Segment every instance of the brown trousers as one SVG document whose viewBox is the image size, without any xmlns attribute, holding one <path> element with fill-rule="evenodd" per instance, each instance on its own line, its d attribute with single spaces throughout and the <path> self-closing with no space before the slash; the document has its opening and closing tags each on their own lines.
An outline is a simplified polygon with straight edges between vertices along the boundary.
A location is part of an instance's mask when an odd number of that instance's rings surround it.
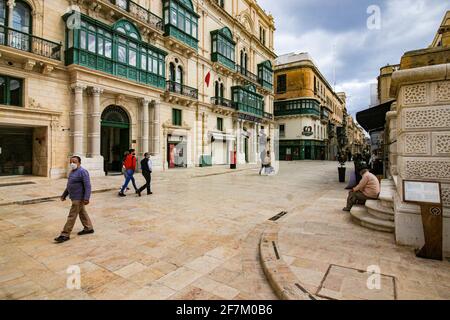
<svg viewBox="0 0 450 320">
<path fill-rule="evenodd" d="M 85 229 L 86 230 L 92 230 L 93 228 L 91 221 L 85 209 L 85 206 L 83 201 L 77 200 L 72 200 L 72 204 L 67 221 L 61 234 L 62 236 L 66 236 L 69 237 L 75 224 L 78 215 L 79 215 L 81 222 Z"/>
<path fill-rule="evenodd" d="M 348 196 L 347 201 L 347 208 L 350 209 L 356 204 L 365 204 L 366 200 L 368 200 L 372 199 L 363 194 L 361 191 L 357 191 L 355 192 L 351 191 Z"/>
</svg>

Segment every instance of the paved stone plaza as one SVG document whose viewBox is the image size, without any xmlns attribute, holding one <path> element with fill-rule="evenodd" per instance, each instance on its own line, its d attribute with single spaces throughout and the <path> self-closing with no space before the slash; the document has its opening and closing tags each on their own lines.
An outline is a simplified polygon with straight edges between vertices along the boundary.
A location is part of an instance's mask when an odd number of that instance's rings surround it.
<svg viewBox="0 0 450 320">
<path fill-rule="evenodd" d="M 60 232 L 68 213 L 69 202 L 52 201 L 34 204 L 17 204 L 0 206 L 0 298 L 5 299 L 277 299 L 276 295 L 262 269 L 259 254 L 260 237 L 268 227 L 276 225 L 278 229 L 278 247 L 281 256 L 301 286 L 317 299 L 450 299 L 450 263 L 417 259 L 411 248 L 395 246 L 394 234 L 371 231 L 353 223 L 348 213 L 341 212 L 347 192 L 342 184 L 337 183 L 336 162 L 282 162 L 279 175 L 269 177 L 259 176 L 256 168 L 248 168 L 231 174 L 225 167 L 202 175 L 198 168 L 187 171 L 156 173 L 152 196 L 118 198 L 116 193 L 122 177 L 105 177 L 99 190 L 117 186 L 115 190 L 94 194 L 88 209 L 95 228 L 95 234 L 80 237 L 75 234 L 82 227 L 78 221 L 70 241 L 59 245 L 53 243 L 53 239 Z M 360 275 L 371 265 L 378 265 L 383 276 L 381 290 L 370 291 L 366 287 L 366 277 Z M 14 201 L 11 192 L 32 193 L 35 198 L 40 198 L 38 189 L 49 190 L 31 185 L 1 187 L 3 202 Z M 81 290 L 66 289 L 67 267 L 77 264 L 81 270 Z M 282 211 L 289 212 L 275 223 L 267 220 Z M 54 182 L 54 186 L 62 187 L 62 182 Z M 63 190 L 52 190 L 57 194 Z"/>
</svg>

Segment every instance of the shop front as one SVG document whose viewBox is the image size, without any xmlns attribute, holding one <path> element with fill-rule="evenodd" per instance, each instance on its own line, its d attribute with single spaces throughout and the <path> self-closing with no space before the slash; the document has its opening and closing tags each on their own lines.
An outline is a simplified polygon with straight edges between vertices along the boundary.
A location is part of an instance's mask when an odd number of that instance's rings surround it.
<svg viewBox="0 0 450 320">
<path fill-rule="evenodd" d="M 182 135 L 168 135 L 167 142 L 167 161 L 169 169 L 178 168 L 187 168 L 188 163 L 187 158 L 187 137 Z"/>
<path fill-rule="evenodd" d="M 279 150 L 280 160 L 283 161 L 311 160 L 325 160 L 325 154 L 326 146 L 325 142 L 321 141 L 309 140 L 280 140 L 279 145 Z"/>
</svg>

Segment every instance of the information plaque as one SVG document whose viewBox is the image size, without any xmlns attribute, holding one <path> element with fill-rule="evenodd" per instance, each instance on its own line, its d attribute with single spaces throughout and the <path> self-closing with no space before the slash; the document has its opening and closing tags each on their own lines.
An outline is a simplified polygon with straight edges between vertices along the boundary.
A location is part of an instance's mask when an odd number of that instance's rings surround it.
<svg viewBox="0 0 450 320">
<path fill-rule="evenodd" d="M 421 181 L 415 181 L 403 180 L 403 198 L 404 202 L 414 203 L 420 205 L 425 243 L 421 249 L 416 251 L 416 256 L 429 259 L 442 260 L 443 220 L 443 210 L 441 196 L 441 187 L 439 182 Z"/>
<path fill-rule="evenodd" d="M 404 198 L 404 202 L 408 202 L 415 203 L 441 204 L 441 195 L 440 184 L 439 182 L 417 181 L 408 181 L 404 180 L 403 183 L 404 187 L 403 192 Z"/>
</svg>

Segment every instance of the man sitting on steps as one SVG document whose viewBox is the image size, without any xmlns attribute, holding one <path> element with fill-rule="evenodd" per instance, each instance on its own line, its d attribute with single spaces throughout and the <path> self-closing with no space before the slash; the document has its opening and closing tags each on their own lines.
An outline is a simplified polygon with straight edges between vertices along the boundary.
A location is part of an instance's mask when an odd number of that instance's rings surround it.
<svg viewBox="0 0 450 320">
<path fill-rule="evenodd" d="M 360 170 L 362 178 L 359 184 L 350 191 L 347 200 L 347 206 L 342 210 L 345 211 L 350 212 L 353 205 L 357 204 L 365 204 L 366 200 L 372 199 L 374 200 L 378 199 L 380 191 L 380 184 L 378 179 L 374 174 L 370 173 L 368 169 L 364 168 Z"/>
</svg>

